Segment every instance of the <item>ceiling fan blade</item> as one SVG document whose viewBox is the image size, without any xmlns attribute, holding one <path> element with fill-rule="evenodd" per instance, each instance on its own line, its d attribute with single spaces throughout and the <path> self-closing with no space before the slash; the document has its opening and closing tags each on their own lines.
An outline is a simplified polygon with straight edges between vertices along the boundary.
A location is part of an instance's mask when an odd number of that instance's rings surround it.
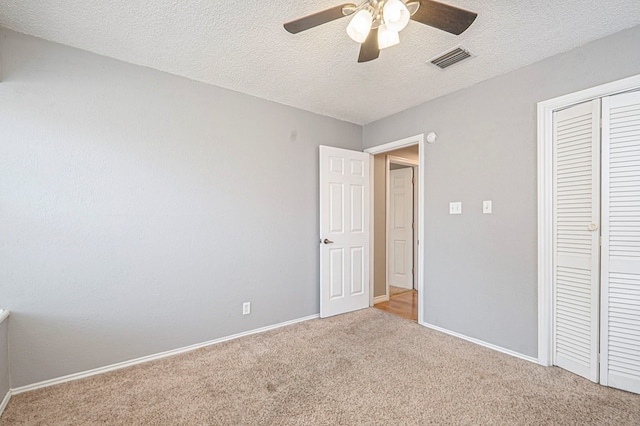
<svg viewBox="0 0 640 426">
<path fill-rule="evenodd" d="M 367 62 L 378 58 L 380 51 L 378 45 L 378 28 L 374 28 L 376 29 L 371 29 L 364 43 L 362 43 L 358 59 L 358 63 Z"/>
<path fill-rule="evenodd" d="M 421 0 L 421 4 L 417 11 L 410 19 L 442 30 L 453 34 L 458 35 L 465 31 L 474 21 L 477 17 L 477 13 L 469 11 L 445 4 L 431 0 Z"/>
<path fill-rule="evenodd" d="M 340 5 L 332 8 L 291 21 L 284 24 L 284 28 L 290 33 L 295 34 L 300 32 L 320 25 L 343 17 L 355 11 L 356 5 L 351 3 Z M 342 12 L 344 7 L 348 8 L 345 10 L 346 14 Z"/>
</svg>

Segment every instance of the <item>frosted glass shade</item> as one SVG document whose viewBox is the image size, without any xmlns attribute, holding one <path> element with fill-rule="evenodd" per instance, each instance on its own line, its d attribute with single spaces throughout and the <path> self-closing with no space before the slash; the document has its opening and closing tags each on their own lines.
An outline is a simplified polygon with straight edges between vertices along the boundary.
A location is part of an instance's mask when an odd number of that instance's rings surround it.
<svg viewBox="0 0 640 426">
<path fill-rule="evenodd" d="M 389 0 L 384 4 L 383 11 L 384 22 L 388 29 L 393 31 L 398 32 L 405 28 L 409 21 L 411 16 L 409 11 L 404 3 L 400 0 Z"/>
<path fill-rule="evenodd" d="M 370 31 L 372 25 L 373 19 L 371 14 L 368 10 L 364 9 L 356 13 L 350 22 L 346 29 L 347 33 L 351 39 L 358 43 L 363 43 L 366 39 Z"/>
<path fill-rule="evenodd" d="M 390 30 L 386 25 L 380 25 L 378 32 L 378 45 L 379 49 L 384 49 L 395 45 L 399 43 L 399 36 L 398 32 Z"/>
</svg>

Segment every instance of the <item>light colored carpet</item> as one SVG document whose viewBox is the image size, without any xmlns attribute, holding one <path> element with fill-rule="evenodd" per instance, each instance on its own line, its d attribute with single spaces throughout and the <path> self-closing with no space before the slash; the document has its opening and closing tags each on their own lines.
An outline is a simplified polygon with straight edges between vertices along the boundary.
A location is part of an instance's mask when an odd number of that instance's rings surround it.
<svg viewBox="0 0 640 426">
<path fill-rule="evenodd" d="M 410 425 L 441 424 L 480 425 L 640 425 L 640 396 L 597 385 L 558 368 L 545 368 L 426 328 L 375 309 L 366 310 L 322 320 L 314 320 L 231 341 L 177 356 L 77 381 L 18 395 L 12 398 L 0 422 L 4 425 L 79 425 L 96 424 L 119 425 L 306 425 L 361 424 Z"/>
<path fill-rule="evenodd" d="M 401 288 L 399 287 L 389 286 L 389 289 L 390 297 L 408 292 L 413 291 L 412 289 Z"/>
</svg>

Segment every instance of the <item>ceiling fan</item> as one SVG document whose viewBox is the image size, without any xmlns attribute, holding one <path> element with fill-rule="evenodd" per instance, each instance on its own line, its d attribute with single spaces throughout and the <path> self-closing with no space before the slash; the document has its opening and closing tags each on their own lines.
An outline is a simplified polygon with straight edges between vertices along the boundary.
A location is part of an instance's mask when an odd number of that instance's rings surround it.
<svg viewBox="0 0 640 426">
<path fill-rule="evenodd" d="M 399 43 L 399 32 L 412 20 L 457 35 L 465 31 L 474 21 L 477 16 L 476 13 L 431 0 L 366 0 L 358 5 L 350 3 L 340 5 L 285 23 L 284 28 L 289 32 L 294 34 L 346 16 L 354 15 L 346 29 L 348 35 L 355 41 L 361 44 L 358 62 L 366 62 L 378 58 L 381 49 L 387 48 Z"/>
</svg>

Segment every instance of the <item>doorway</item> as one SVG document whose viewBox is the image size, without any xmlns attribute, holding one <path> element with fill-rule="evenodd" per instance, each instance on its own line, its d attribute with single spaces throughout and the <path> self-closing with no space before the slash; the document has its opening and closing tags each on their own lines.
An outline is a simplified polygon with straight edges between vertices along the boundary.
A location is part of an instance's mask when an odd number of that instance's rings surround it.
<svg viewBox="0 0 640 426">
<path fill-rule="evenodd" d="M 393 148 L 373 154 L 372 216 L 373 232 L 371 280 L 372 306 L 414 321 L 419 321 L 419 293 L 421 269 L 419 252 L 420 194 L 420 145 L 417 137 L 411 143 L 398 148 Z"/>
<path fill-rule="evenodd" d="M 386 208 L 385 215 L 386 239 L 386 289 L 385 294 L 391 297 L 412 290 L 417 290 L 416 262 L 417 258 L 417 203 L 418 191 L 416 179 L 418 168 L 418 147 L 414 146 L 386 154 Z"/>
<path fill-rule="evenodd" d="M 418 176 L 416 180 L 418 188 L 424 188 L 425 175 L 424 168 L 424 133 L 378 146 L 360 152 L 324 146 L 319 148 L 320 260 L 320 317 L 326 317 L 374 306 L 375 297 L 388 298 L 385 279 L 379 284 L 378 295 L 375 290 L 374 269 L 383 267 L 383 273 L 386 274 L 386 252 L 384 242 L 386 238 L 379 237 L 376 242 L 374 224 L 370 218 L 376 216 L 374 198 L 370 196 L 375 182 L 373 156 L 416 145 L 418 149 Z M 424 240 L 424 197 L 418 197 L 416 230 L 417 256 L 414 266 L 417 277 L 417 293 L 422 294 L 423 283 L 424 248 L 420 242 Z M 417 303 L 417 323 L 424 325 L 421 303 Z M 375 245 L 385 254 L 376 261 Z M 377 218 L 385 218 L 384 203 L 383 210 L 377 214 Z"/>
</svg>

